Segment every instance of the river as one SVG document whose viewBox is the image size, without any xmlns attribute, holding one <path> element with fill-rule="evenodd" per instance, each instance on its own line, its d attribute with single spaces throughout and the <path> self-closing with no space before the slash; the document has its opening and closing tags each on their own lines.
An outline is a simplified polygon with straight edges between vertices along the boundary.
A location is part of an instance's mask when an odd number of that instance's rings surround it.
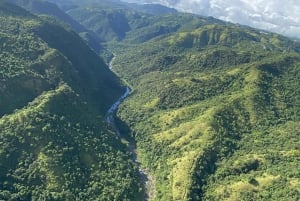
<svg viewBox="0 0 300 201">
<path fill-rule="evenodd" d="M 154 199 L 155 191 L 155 182 L 154 178 L 147 170 L 142 168 L 138 159 L 137 155 L 136 144 L 130 140 L 128 140 L 128 149 L 132 154 L 134 163 L 139 167 L 139 172 L 140 178 L 144 185 L 145 193 L 145 201 L 149 201 Z M 114 131 L 118 137 L 126 139 L 126 137 L 122 134 L 118 128 L 116 123 L 115 120 L 116 111 L 117 111 L 120 104 L 130 95 L 131 91 L 129 87 L 126 87 L 126 89 L 124 93 L 109 109 L 106 114 L 106 121 L 109 127 L 114 130 Z M 109 63 L 109 67 L 111 71 L 113 68 L 113 62 L 115 59 L 115 54 L 114 56 Z"/>
</svg>

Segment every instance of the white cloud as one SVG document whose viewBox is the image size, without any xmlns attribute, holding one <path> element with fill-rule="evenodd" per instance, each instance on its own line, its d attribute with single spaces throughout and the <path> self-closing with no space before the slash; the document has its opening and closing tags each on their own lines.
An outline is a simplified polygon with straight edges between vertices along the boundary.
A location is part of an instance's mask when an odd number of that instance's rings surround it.
<svg viewBox="0 0 300 201">
<path fill-rule="evenodd" d="M 135 0 L 124 0 L 124 1 L 140 3 L 159 3 L 167 6 L 176 8 L 182 11 L 195 13 L 206 16 L 213 16 L 220 19 L 233 22 L 247 25 L 262 29 L 277 32 L 292 37 L 300 38 L 300 5 L 299 0 L 284 0 L 286 1 L 278 0 L 143 0 L 139 1 Z"/>
</svg>

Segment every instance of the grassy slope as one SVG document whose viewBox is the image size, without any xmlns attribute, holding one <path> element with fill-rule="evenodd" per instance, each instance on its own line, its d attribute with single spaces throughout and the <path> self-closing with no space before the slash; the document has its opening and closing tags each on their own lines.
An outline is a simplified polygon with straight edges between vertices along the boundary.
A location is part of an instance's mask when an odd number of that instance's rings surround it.
<svg viewBox="0 0 300 201">
<path fill-rule="evenodd" d="M 7 200 L 130 200 L 135 200 L 139 193 L 139 183 L 136 168 L 126 148 L 106 127 L 104 121 L 104 114 L 111 104 L 123 91 L 119 81 L 109 70 L 103 62 L 75 33 L 49 21 L 41 19 L 15 6 L 1 2 L 0 7 L 1 40 L 0 47 L 0 67 L 1 72 L 0 83 L 0 144 L 0 200 Z"/>
<path fill-rule="evenodd" d="M 156 200 L 237 200 L 254 198 L 258 200 L 286 199 L 297 200 L 300 195 L 297 187 L 299 171 L 299 128 L 299 68 L 299 52 L 299 44 L 278 35 L 263 33 L 246 27 L 215 25 L 202 26 L 191 31 L 182 31 L 172 34 L 164 34 L 147 42 L 135 45 L 127 44 L 140 30 L 132 30 L 122 44 L 115 50 L 118 56 L 116 60 L 115 71 L 129 82 L 134 90 L 133 95 L 120 107 L 119 118 L 129 126 L 132 135 L 136 138 L 143 164 L 150 169 L 156 178 Z M 157 24 L 165 22 L 161 20 Z M 285 139 L 287 143 L 281 143 Z"/>
</svg>

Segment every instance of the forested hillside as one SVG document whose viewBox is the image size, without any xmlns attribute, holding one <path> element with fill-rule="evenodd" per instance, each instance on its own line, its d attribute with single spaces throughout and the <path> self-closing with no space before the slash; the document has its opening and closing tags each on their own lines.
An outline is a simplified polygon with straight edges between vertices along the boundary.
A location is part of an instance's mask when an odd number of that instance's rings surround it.
<svg viewBox="0 0 300 201">
<path fill-rule="evenodd" d="M 300 170 L 299 140 L 300 94 L 299 86 L 300 66 L 299 43 L 278 35 L 240 26 L 214 22 L 209 25 L 208 19 L 195 17 L 194 22 L 200 22 L 195 29 L 179 29 L 175 32 L 163 34 L 141 43 L 131 44 L 132 38 L 137 35 L 135 31 L 129 32 L 123 43 L 112 46 L 117 55 L 115 70 L 121 77 L 126 79 L 135 91 L 121 107 L 118 114 L 123 123 L 124 132 L 129 131 L 137 141 L 139 153 L 144 165 L 149 168 L 156 179 L 156 200 L 300 200 L 299 178 Z M 174 23 L 178 22 L 176 18 L 183 19 L 181 16 L 176 15 L 168 18 Z M 164 18 L 160 18 L 156 24 L 172 26 L 170 22 L 164 24 Z"/>
<path fill-rule="evenodd" d="M 127 4 L 123 2 L 115 1 L 102 1 L 98 3 L 90 3 L 94 0 L 85 2 L 85 4 L 79 3 L 77 4 L 82 5 L 76 8 L 68 10 L 68 14 L 85 26 L 87 28 L 97 34 L 101 38 L 105 41 L 110 41 L 115 40 L 119 41 L 123 39 L 130 30 L 134 30 L 137 28 L 143 27 L 149 25 L 151 16 L 160 16 L 164 14 L 177 12 L 175 10 L 171 9 L 161 6 L 149 4 L 150 5 Z M 74 2 L 78 2 L 74 0 Z M 155 13 L 155 15 L 151 14 Z"/>
<path fill-rule="evenodd" d="M 300 200 L 299 177 L 300 160 L 299 149 L 299 124 L 300 108 L 299 74 L 300 66 L 299 43 L 279 35 L 219 21 L 215 19 L 179 13 L 160 16 L 137 13 L 130 15 L 128 9 L 125 14 L 127 21 L 124 25 L 126 29 L 119 32 L 123 36 L 118 38 L 119 42 L 112 42 L 107 38 L 109 47 L 117 56 L 113 70 L 132 87 L 133 93 L 120 108 L 118 114 L 124 133 L 128 132 L 138 143 L 138 153 L 144 167 L 148 168 L 155 177 L 156 189 L 155 200 Z M 78 8 L 68 13 L 91 29 L 100 24 L 90 20 L 98 13 L 105 13 L 106 8 L 84 9 Z M 121 12 L 111 8 L 110 12 Z"/>
<path fill-rule="evenodd" d="M 37 17 L 15 6 L 4 4 L 0 6 L 1 39 L 0 120 L 0 182 L 0 200 L 142 200 L 144 185 L 138 172 L 145 169 L 151 174 L 155 190 L 153 200 L 166 201 L 170 200 L 201 201 L 225 200 L 229 201 L 252 200 L 300 201 L 300 42 L 272 33 L 222 21 L 212 18 L 177 12 L 157 5 L 140 6 L 119 1 L 69 0 L 63 2 L 51 0 L 63 9 L 89 32 L 94 33 L 107 52 L 102 55 L 107 62 L 115 55 L 113 70 L 124 83 L 128 84 L 132 92 L 121 105 L 117 113 L 117 126 L 122 136 L 128 138 L 125 144 L 104 124 L 104 114 L 125 89 L 99 57 L 69 28 L 64 28 L 51 18 L 44 16 Z M 132 160 L 137 143 L 137 156 L 141 166 Z"/>
<path fill-rule="evenodd" d="M 77 34 L 69 29 L 66 29 L 45 17 L 40 18 L 12 4 L 1 2 L 0 7 L 0 77 L 0 200 L 124 200 L 135 200 L 141 193 L 137 168 L 131 159 L 131 155 L 115 134 L 108 130 L 104 120 L 104 115 L 112 103 L 119 98 L 125 89 L 104 63 L 81 39 Z"/>
<path fill-rule="evenodd" d="M 87 29 L 77 21 L 72 18 L 66 13 L 59 8 L 56 4 L 41 0 L 11 0 L 10 3 L 13 3 L 19 6 L 24 8 L 29 11 L 35 14 L 41 15 L 45 15 L 50 16 L 56 19 L 58 24 L 59 23 L 60 23 L 65 26 L 71 28 L 83 38 L 93 50 L 97 53 L 101 53 L 105 52 L 105 50 L 101 45 L 101 38 L 100 38 L 92 31 Z"/>
</svg>

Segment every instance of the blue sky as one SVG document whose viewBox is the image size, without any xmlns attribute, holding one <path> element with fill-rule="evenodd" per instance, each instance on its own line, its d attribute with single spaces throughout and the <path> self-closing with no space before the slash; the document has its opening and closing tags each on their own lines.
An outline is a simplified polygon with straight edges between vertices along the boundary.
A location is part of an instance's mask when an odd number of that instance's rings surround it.
<svg viewBox="0 0 300 201">
<path fill-rule="evenodd" d="M 280 33 L 292 37 L 300 38 L 300 0 L 229 0 L 138 0 L 124 0 L 122 1 L 141 3 L 158 3 L 175 8 L 181 11 L 196 13 L 200 15 L 211 16 L 227 21 L 243 24 L 262 29 Z"/>
</svg>

